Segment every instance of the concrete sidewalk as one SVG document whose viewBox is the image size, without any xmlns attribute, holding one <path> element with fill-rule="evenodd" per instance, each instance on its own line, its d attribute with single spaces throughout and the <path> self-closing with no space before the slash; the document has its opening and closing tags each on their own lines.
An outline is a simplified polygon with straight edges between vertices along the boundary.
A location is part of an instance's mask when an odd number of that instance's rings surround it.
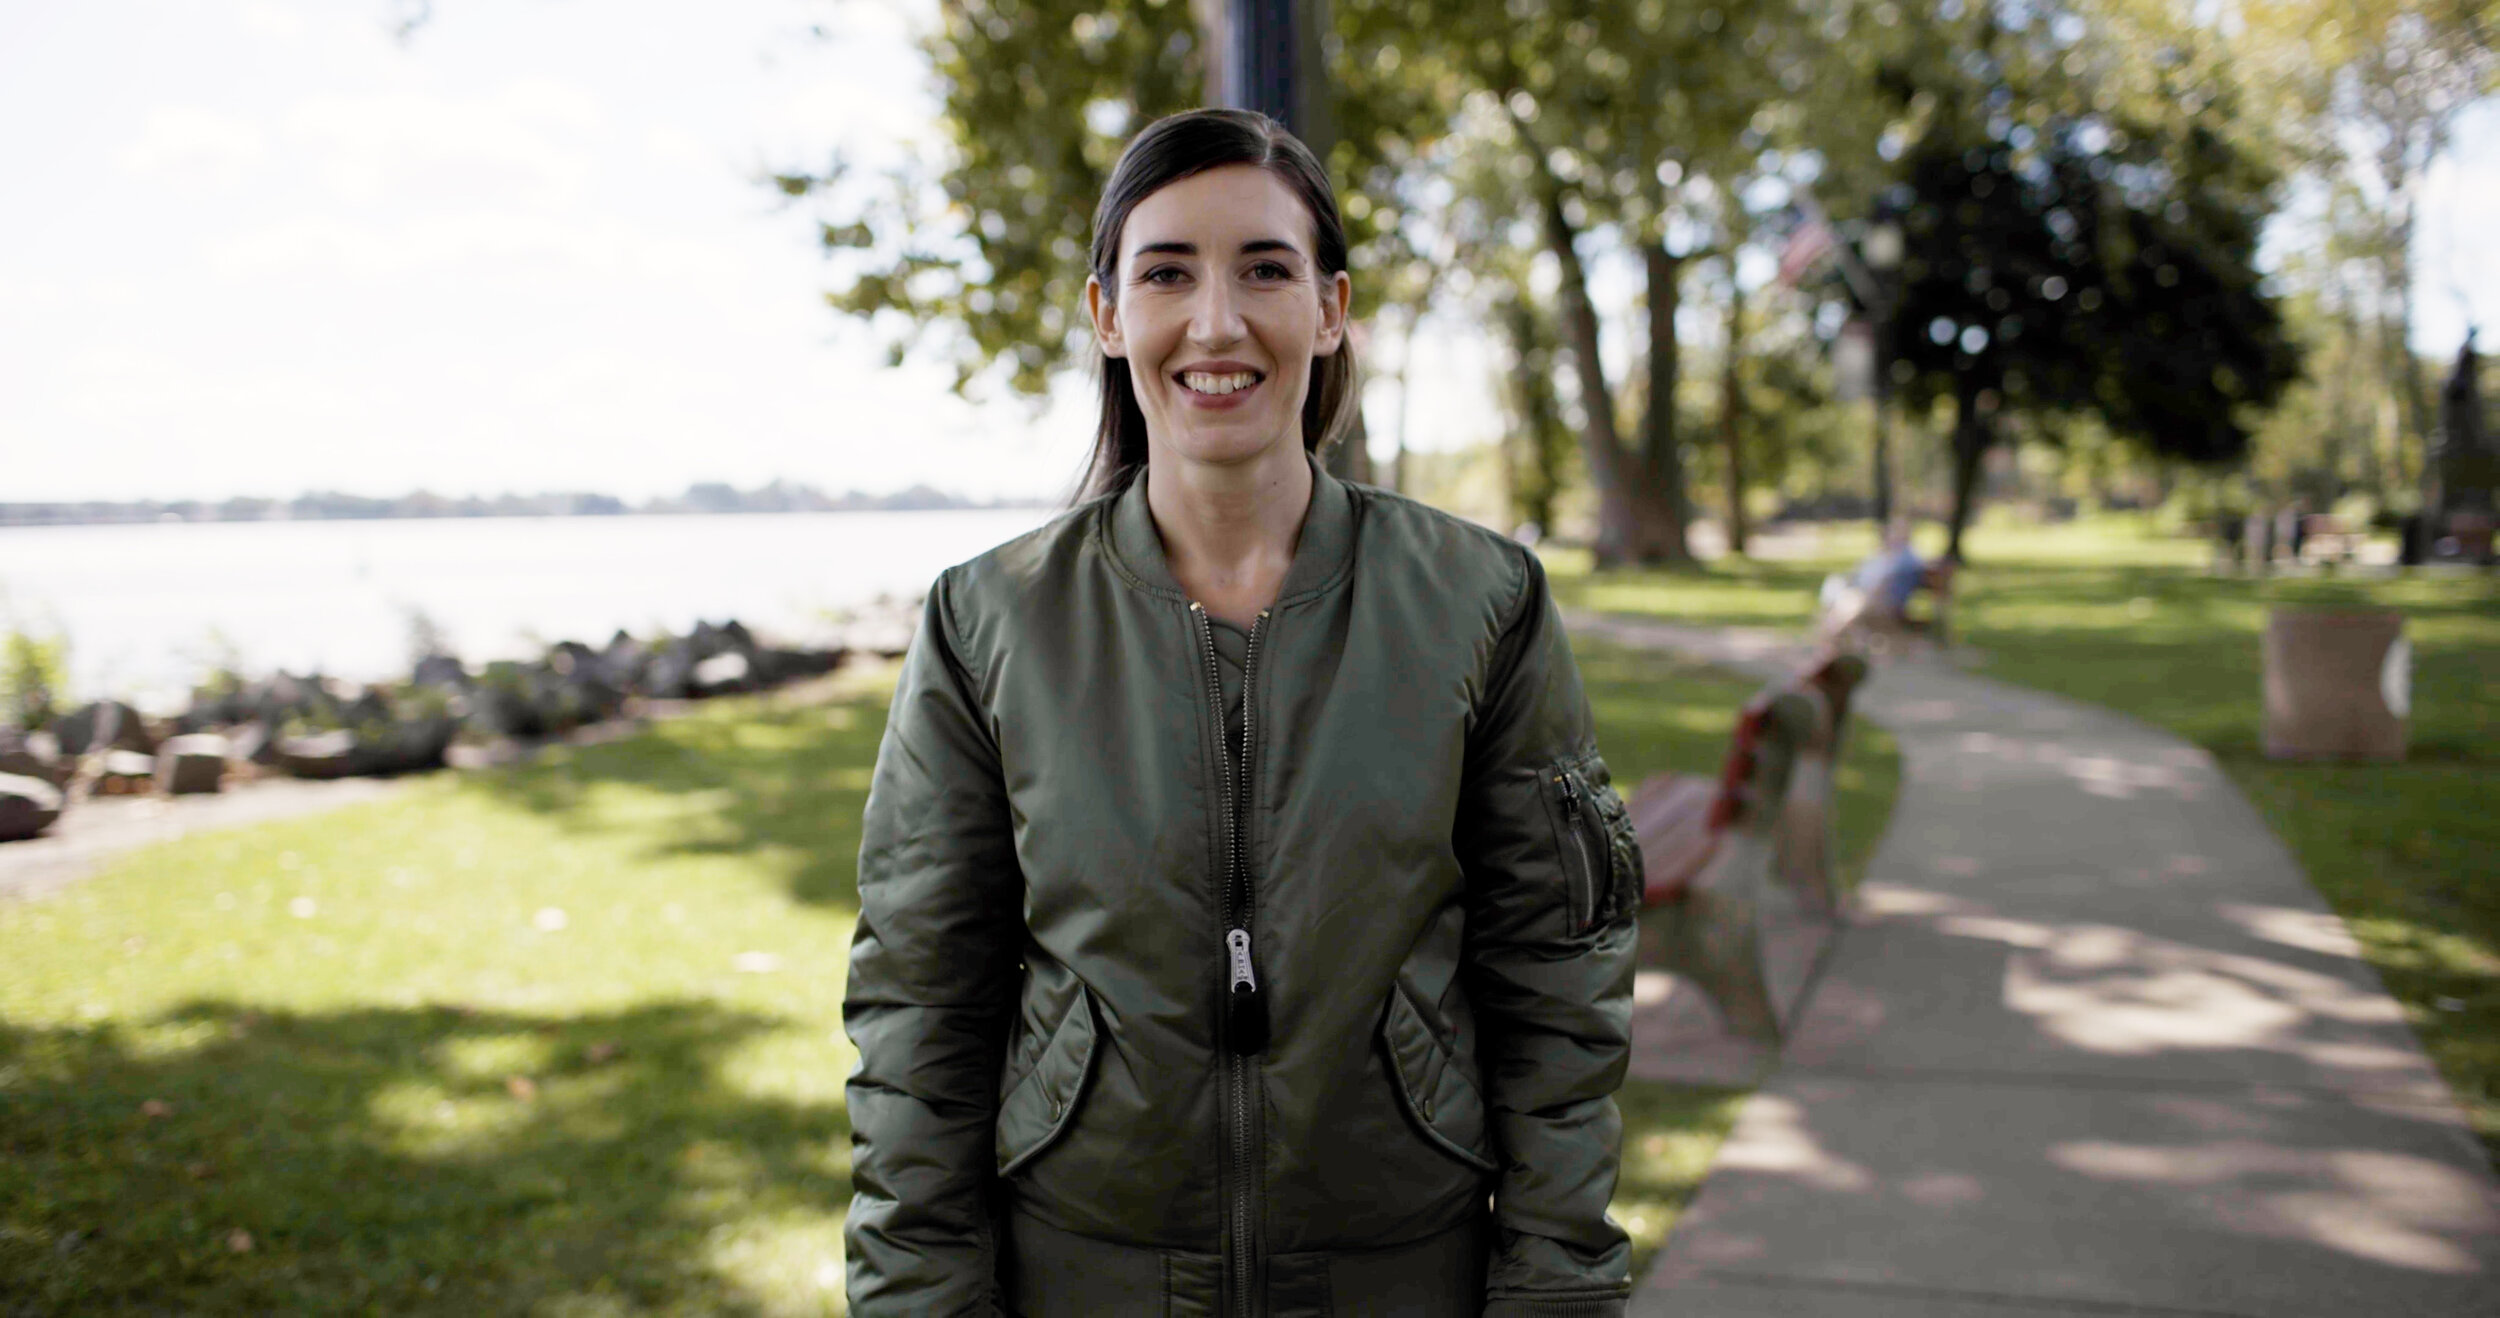
<svg viewBox="0 0 2500 1318">
<path fill-rule="evenodd" d="M 1899 739 L 1905 780 L 1893 820 L 1777 1067 L 1755 1096 L 1635 1302 L 1635 1314 L 1683 1317 L 2011 1318 L 2045 1315 L 2500 1315 L 2500 1184 L 2441 1079 L 2348 935 L 2262 821 L 2201 749 L 2113 713 L 1974 677 L 1932 659 L 1885 665 L 1857 706 Z M 1578 618 L 1586 633 L 1774 672 L 1797 658 L 1779 639 L 1616 619 Z"/>
</svg>

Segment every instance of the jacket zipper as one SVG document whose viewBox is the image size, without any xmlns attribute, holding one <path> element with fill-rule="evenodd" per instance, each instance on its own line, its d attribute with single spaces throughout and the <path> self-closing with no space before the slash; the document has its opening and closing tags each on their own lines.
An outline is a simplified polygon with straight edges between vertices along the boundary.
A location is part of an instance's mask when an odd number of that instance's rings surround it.
<svg viewBox="0 0 2500 1318">
<path fill-rule="evenodd" d="M 1255 729 L 1253 689 L 1260 636 L 1269 611 L 1261 610 L 1248 632 L 1243 668 L 1243 725 L 1237 771 L 1230 758 L 1219 754 L 1228 840 L 1227 867 L 1219 905 L 1225 927 L 1224 978 L 1227 988 L 1225 1008 L 1226 1123 L 1232 1155 L 1233 1184 L 1225 1196 L 1229 1218 L 1227 1261 L 1234 1318 L 1255 1318 L 1255 1176 L 1252 1165 L 1255 1148 L 1251 1127 L 1254 1105 L 1253 1055 L 1266 1050 L 1268 1014 L 1253 966 L 1246 828 Z M 1226 729 L 1220 669 L 1210 620 L 1202 604 L 1193 600 L 1189 606 L 1198 627 L 1220 749 Z"/>
<path fill-rule="evenodd" d="M 1596 921 L 1597 883 L 1593 860 L 1590 854 L 1583 819 L 1583 806 L 1577 784 L 1567 772 L 1556 774 L 1562 789 L 1567 828 L 1580 861 L 1579 875 L 1581 892 L 1574 894 L 1573 915 L 1578 922 L 1577 929 L 1584 930 Z M 1585 916 L 1581 898 L 1585 895 Z"/>
</svg>

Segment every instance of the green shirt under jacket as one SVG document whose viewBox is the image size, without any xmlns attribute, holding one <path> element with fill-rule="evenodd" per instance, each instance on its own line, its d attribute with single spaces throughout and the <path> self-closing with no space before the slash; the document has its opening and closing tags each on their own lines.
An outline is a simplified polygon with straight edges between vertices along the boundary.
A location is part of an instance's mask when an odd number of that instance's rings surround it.
<svg viewBox="0 0 2500 1318">
<path fill-rule="evenodd" d="M 845 1019 L 861 1060 L 849 1086 L 855 1196 L 845 1229 L 854 1315 L 1202 1315 L 1255 1318 L 1621 1315 L 1628 1292 L 1628 1242 L 1605 1212 L 1616 1182 L 1640 865 L 1541 566 L 1518 544 L 1417 503 L 1315 469 L 1313 497 L 1281 596 L 1243 640 L 1233 681 L 1209 625 L 1169 571 L 1139 482 L 940 575 L 900 679 L 867 805 Z M 1222 705 L 1238 684 L 1239 744 L 1228 747 Z"/>
</svg>

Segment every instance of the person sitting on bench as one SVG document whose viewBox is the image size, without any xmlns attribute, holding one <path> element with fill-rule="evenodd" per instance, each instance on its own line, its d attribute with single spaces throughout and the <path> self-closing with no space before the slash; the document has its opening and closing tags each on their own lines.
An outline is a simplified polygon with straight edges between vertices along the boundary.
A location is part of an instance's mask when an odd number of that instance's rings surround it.
<svg viewBox="0 0 2500 1318">
<path fill-rule="evenodd" d="M 1912 549 L 1910 526 L 1906 519 L 1896 519 L 1887 526 L 1882 546 L 1848 574 L 1832 574 L 1823 582 L 1821 636 L 1828 643 L 1858 629 L 1904 630 L 1911 625 L 1906 613 L 1911 596 L 1928 579 L 1929 565 Z"/>
</svg>

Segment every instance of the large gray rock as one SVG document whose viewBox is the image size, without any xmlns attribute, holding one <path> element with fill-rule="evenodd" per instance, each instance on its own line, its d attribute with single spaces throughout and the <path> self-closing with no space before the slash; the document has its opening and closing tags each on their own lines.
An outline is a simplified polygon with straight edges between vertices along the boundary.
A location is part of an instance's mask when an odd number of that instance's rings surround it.
<svg viewBox="0 0 2500 1318">
<path fill-rule="evenodd" d="M 230 738 L 229 754 L 231 759 L 264 767 L 275 767 L 279 761 L 279 738 L 268 721 L 252 721 L 235 729 Z"/>
<path fill-rule="evenodd" d="M 689 638 L 664 638 L 651 646 L 641 669 L 641 680 L 636 689 L 643 695 L 668 699 L 680 699 L 694 694 L 693 676 L 696 664 L 704 657 Z"/>
<path fill-rule="evenodd" d="M 332 779 L 352 776 L 357 736 L 346 728 L 326 731 L 279 737 L 276 742 L 276 759 L 279 767 L 294 777 L 313 779 Z"/>
<path fill-rule="evenodd" d="M 0 728 L 0 774 L 19 775 L 41 779 L 58 788 L 66 786 L 74 769 L 74 763 L 62 754 L 57 738 L 48 731 L 24 732 L 14 728 Z"/>
<path fill-rule="evenodd" d="M 458 720 L 445 712 L 390 723 L 365 725 L 356 730 L 354 746 L 349 755 L 349 773 L 355 776 L 391 776 L 443 767 L 446 753 L 459 727 Z"/>
<path fill-rule="evenodd" d="M 538 738 L 551 732 L 546 690 L 553 677 L 537 665 L 498 660 L 486 665 L 469 700 L 471 721 L 490 734 L 520 738 Z"/>
<path fill-rule="evenodd" d="M 227 738 L 216 734 L 196 733 L 169 738 L 158 750 L 156 760 L 156 791 L 167 796 L 218 792 L 221 788 L 230 747 Z"/>
<path fill-rule="evenodd" d="M 253 687 L 234 674 L 222 671 L 193 689 L 188 709 L 177 719 L 178 731 L 187 734 L 240 723 L 252 717 L 255 711 Z"/>
<path fill-rule="evenodd" d="M 156 773 L 156 759 L 151 753 L 122 749 L 107 749 L 88 756 L 88 791 L 93 795 L 145 795 L 153 788 Z"/>
<path fill-rule="evenodd" d="M 754 687 L 754 664 L 746 654 L 731 650 L 713 655 L 695 664 L 690 682 L 695 695 L 710 696 L 748 690 Z"/>
<path fill-rule="evenodd" d="M 58 818 L 64 806 L 63 792 L 55 785 L 40 778 L 16 774 L 0 774 L 0 842 L 34 837 Z"/>
<path fill-rule="evenodd" d="M 431 655 L 419 660 L 414 668 L 411 680 L 416 686 L 440 688 L 450 690 L 466 690 L 470 684 L 470 678 L 461 661 L 456 657 L 444 655 Z"/>
<path fill-rule="evenodd" d="M 119 749 L 152 754 L 156 745 L 138 712 L 128 704 L 118 701 L 97 701 L 56 720 L 52 728 L 65 755 L 77 758 L 98 750 Z"/>
</svg>

